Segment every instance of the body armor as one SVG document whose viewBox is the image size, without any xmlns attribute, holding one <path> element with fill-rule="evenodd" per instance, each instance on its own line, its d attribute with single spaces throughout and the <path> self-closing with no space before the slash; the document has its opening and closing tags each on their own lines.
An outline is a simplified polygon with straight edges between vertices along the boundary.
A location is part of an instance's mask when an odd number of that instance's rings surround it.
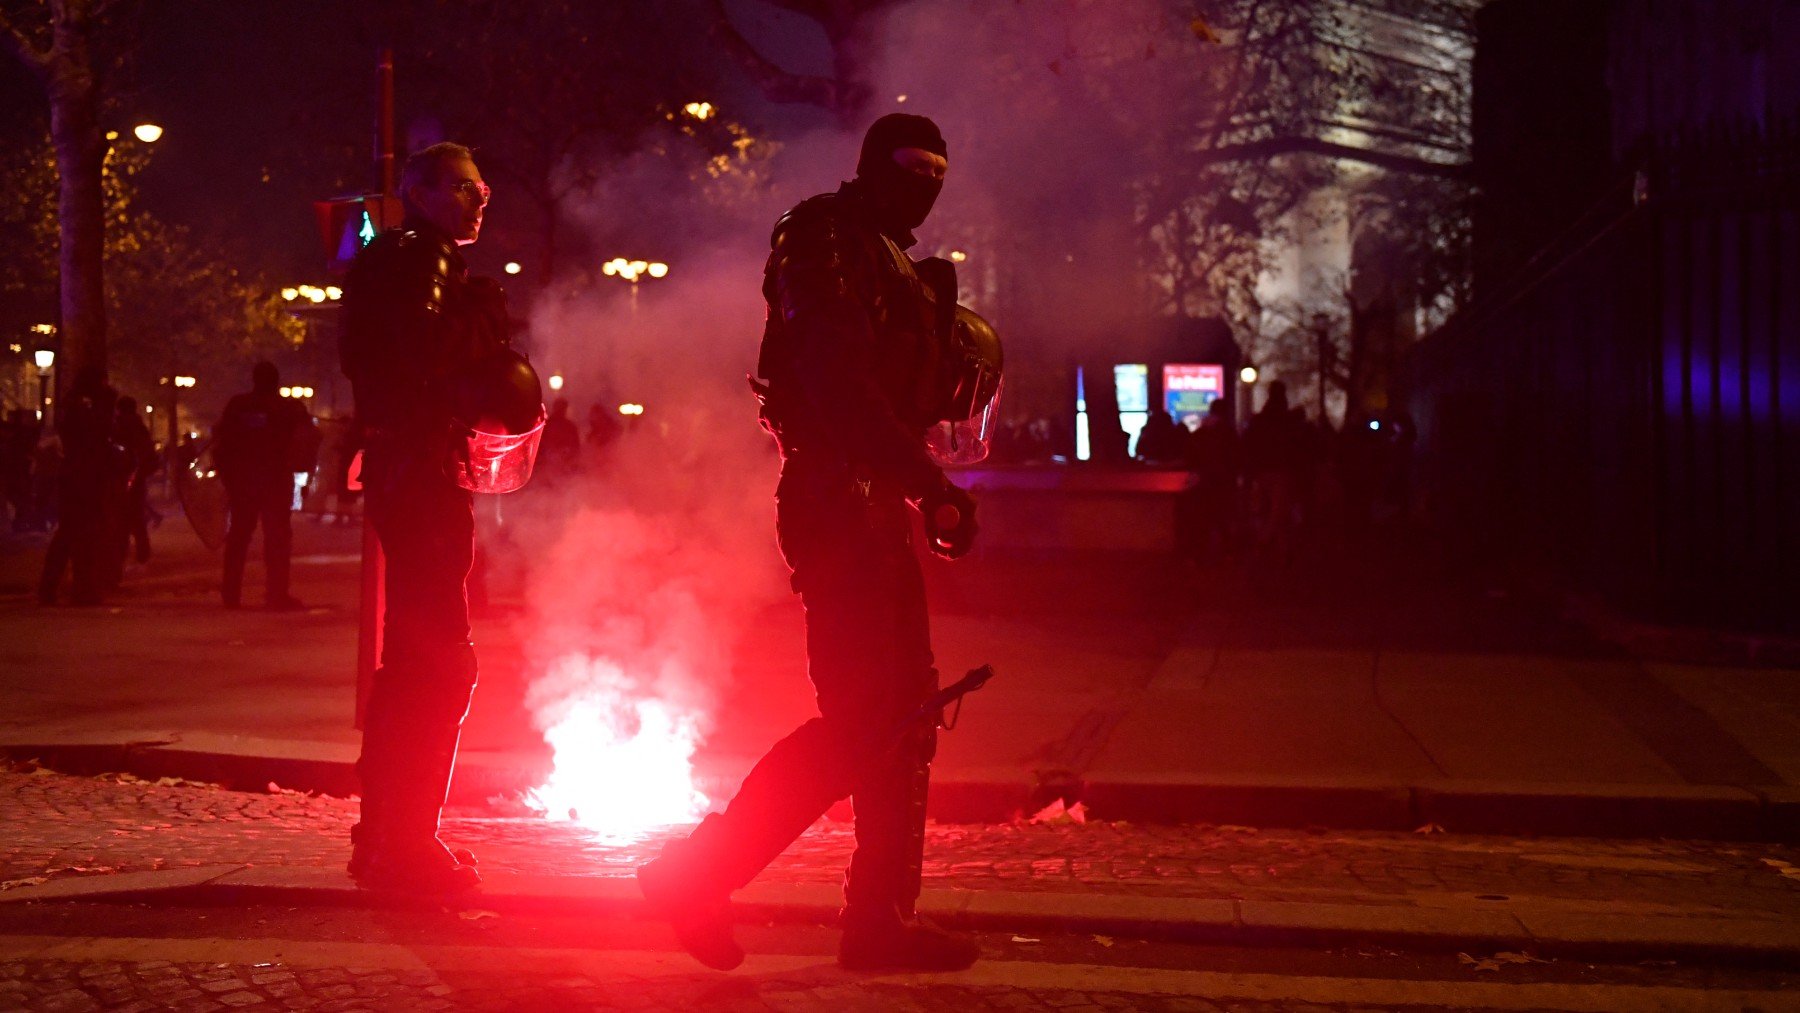
<svg viewBox="0 0 1800 1013">
<path fill-rule="evenodd" d="M 972 311 L 956 304 L 955 266 L 936 257 L 916 262 L 874 225 L 852 185 L 802 202 L 777 221 L 763 289 L 769 309 L 758 365 L 765 426 L 778 437 L 785 457 L 825 452 L 860 478 L 892 481 L 914 497 L 941 483 L 940 463 L 970 463 L 967 458 L 933 462 L 926 438 L 928 430 L 990 412 L 999 387 L 1000 344 L 991 327 Z M 803 326 L 830 328 L 831 334 L 800 334 Z M 865 389 L 858 389 L 856 377 L 872 377 Z"/>
<path fill-rule="evenodd" d="M 341 351 L 343 370 L 353 383 L 358 416 L 373 444 L 390 443 L 437 460 L 446 476 L 466 490 L 489 493 L 517 490 L 529 478 L 545 413 L 537 377 L 524 357 L 510 348 L 503 292 L 488 279 L 470 279 L 456 244 L 431 227 L 409 222 L 406 227 L 380 234 L 354 262 L 346 287 L 349 292 Z"/>
</svg>

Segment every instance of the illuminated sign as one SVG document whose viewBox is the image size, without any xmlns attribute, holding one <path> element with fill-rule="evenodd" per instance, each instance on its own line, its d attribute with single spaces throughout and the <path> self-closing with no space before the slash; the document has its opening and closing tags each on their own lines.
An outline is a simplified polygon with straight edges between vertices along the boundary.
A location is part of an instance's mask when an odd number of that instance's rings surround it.
<svg viewBox="0 0 1800 1013">
<path fill-rule="evenodd" d="M 1224 395 L 1224 366 L 1216 364 L 1193 364 L 1172 363 L 1163 365 L 1164 402 L 1166 410 L 1178 419 L 1188 416 L 1205 414 L 1211 402 Z"/>
</svg>

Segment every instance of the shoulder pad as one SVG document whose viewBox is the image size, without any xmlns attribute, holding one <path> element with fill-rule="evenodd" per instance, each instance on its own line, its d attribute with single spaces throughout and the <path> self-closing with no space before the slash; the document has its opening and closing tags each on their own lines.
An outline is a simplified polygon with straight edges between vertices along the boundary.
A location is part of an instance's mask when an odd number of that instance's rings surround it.
<svg viewBox="0 0 1800 1013">
<path fill-rule="evenodd" d="M 835 232 L 848 222 L 848 209 L 842 197 L 836 193 L 824 193 L 804 200 L 782 215 L 777 221 L 771 234 L 771 248 L 779 247 L 787 235 L 796 232 Z"/>
</svg>

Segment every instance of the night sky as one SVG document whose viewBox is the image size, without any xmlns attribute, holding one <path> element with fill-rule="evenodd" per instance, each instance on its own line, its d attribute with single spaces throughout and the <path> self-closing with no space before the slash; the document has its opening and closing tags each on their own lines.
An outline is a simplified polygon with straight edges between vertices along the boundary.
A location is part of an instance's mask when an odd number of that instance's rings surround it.
<svg viewBox="0 0 1800 1013">
<path fill-rule="evenodd" d="M 143 206 L 162 219 L 190 227 L 208 238 L 221 253 L 277 282 L 321 281 L 325 270 L 313 223 L 311 201 L 376 189 L 373 149 L 377 39 L 361 4 L 340 2 L 240 3 L 217 0 L 164 0 L 143 6 L 140 48 L 107 117 L 107 128 L 125 130 L 137 122 L 156 121 L 167 130 L 141 180 Z M 731 3 L 733 22 L 770 57 L 798 72 L 825 72 L 829 52 L 815 24 L 752 0 Z M 34 81 L 8 59 L 0 69 L 0 135 L 24 139 L 45 129 L 43 98 Z M 404 25 L 397 54 L 398 121 L 402 147 L 409 129 L 430 126 L 437 111 L 408 99 L 424 70 L 406 49 Z M 470 252 L 474 269 L 491 273 L 526 246 L 510 232 L 504 203 L 498 203 L 483 242 Z M 731 101 L 767 121 L 772 109 L 741 80 Z M 790 108 L 772 115 L 803 124 L 818 120 L 816 110 Z M 690 17 L 697 46 L 705 44 L 706 24 Z"/>
</svg>

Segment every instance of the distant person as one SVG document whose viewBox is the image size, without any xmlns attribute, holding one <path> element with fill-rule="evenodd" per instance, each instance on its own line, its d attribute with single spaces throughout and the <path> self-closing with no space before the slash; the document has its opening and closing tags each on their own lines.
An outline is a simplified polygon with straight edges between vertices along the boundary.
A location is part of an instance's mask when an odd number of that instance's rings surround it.
<svg viewBox="0 0 1800 1013">
<path fill-rule="evenodd" d="M 119 474 L 120 453 L 111 441 L 117 398 L 98 367 L 83 366 L 57 408 L 55 420 L 62 453 L 57 493 L 57 527 L 47 550 L 38 590 L 40 604 L 55 604 L 64 571 L 72 571 L 71 604 L 94 605 L 101 603 L 104 580 L 103 563 L 106 535 L 105 521 L 110 487 Z"/>
<path fill-rule="evenodd" d="M 123 450 L 129 470 L 125 497 L 114 535 L 116 539 L 114 565 L 116 570 L 135 545 L 135 560 L 141 564 L 150 559 L 148 488 L 159 466 L 159 458 L 153 437 L 141 416 L 140 407 L 135 398 L 120 397 L 115 420 L 114 442 Z"/>
<path fill-rule="evenodd" d="M 280 396 L 278 371 L 271 362 L 257 362 L 252 371 L 252 390 L 232 397 L 216 428 L 213 461 L 227 492 L 228 518 L 221 596 L 228 609 L 240 606 L 243 574 L 251 538 L 259 524 L 263 529 L 266 608 L 291 611 L 305 606 L 290 594 L 291 512 L 294 484 L 292 458 L 296 441 L 303 439 L 302 428 L 312 428 L 311 418 L 299 401 Z"/>
<path fill-rule="evenodd" d="M 1122 426 L 1116 414 L 1090 413 L 1090 461 L 1098 463 L 1130 462 L 1130 435 Z"/>
<path fill-rule="evenodd" d="M 40 426 L 29 409 L 14 409 L 9 413 L 4 435 L 0 437 L 0 487 L 11 510 L 11 527 L 14 532 L 41 530 L 43 524 L 37 514 L 33 486 L 32 468 Z"/>
<path fill-rule="evenodd" d="M 64 458 L 62 438 L 53 427 L 39 426 L 36 443 L 32 449 L 31 476 L 35 530 L 43 530 L 54 526 L 58 515 L 58 500 L 60 491 L 62 466 Z"/>
<path fill-rule="evenodd" d="M 1146 464 L 1159 465 L 1180 463 L 1182 459 L 1181 446 L 1182 431 L 1172 416 L 1165 411 L 1155 411 L 1150 413 L 1138 437 L 1136 448 L 1136 458 Z"/>
<path fill-rule="evenodd" d="M 591 404 L 587 414 L 587 431 L 585 441 L 585 449 L 590 467 L 598 469 L 603 466 L 606 452 L 621 434 L 622 430 L 617 410 L 601 403 Z"/>
<path fill-rule="evenodd" d="M 1235 515 L 1241 463 L 1239 441 L 1228 402 L 1219 397 L 1213 400 L 1193 431 L 1181 430 L 1184 462 L 1192 477 L 1191 484 L 1178 499 L 1177 508 L 1179 538 L 1183 555 L 1190 562 L 1198 563 L 1216 560 L 1226 555 L 1232 521 Z"/>
<path fill-rule="evenodd" d="M 1289 405 L 1285 383 L 1278 381 L 1270 383 L 1265 403 L 1248 424 L 1243 439 L 1244 467 L 1249 484 L 1253 533 L 1262 561 L 1284 566 L 1294 561 L 1303 495 L 1307 489 L 1309 456 L 1316 441 L 1315 432 L 1302 413 Z"/>
<path fill-rule="evenodd" d="M 579 429 L 569 416 L 570 404 L 566 397 L 557 397 L 552 405 L 541 438 L 537 468 L 542 478 L 555 482 L 571 475 L 578 469 L 581 441 Z"/>
<path fill-rule="evenodd" d="M 343 419 L 321 419 L 319 426 L 321 441 L 318 472 L 320 485 L 318 500 L 321 519 L 330 516 L 337 524 L 346 524 L 351 521 L 357 494 L 350 486 L 350 470 L 357 452 L 356 428 L 350 421 Z"/>
</svg>

